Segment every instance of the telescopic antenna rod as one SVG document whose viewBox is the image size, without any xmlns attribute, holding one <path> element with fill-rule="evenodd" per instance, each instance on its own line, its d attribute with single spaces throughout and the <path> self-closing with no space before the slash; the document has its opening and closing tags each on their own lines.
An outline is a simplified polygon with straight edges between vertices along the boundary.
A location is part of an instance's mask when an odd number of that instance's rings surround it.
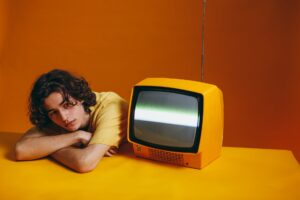
<svg viewBox="0 0 300 200">
<path fill-rule="evenodd" d="M 205 36 L 204 38 L 205 30 L 205 23 L 206 9 L 206 5 L 207 1 L 205 0 L 203 0 L 202 3 L 203 8 L 201 9 L 203 10 L 202 17 L 202 45 L 201 60 L 201 80 L 203 83 L 204 79 L 204 55 L 205 49 L 204 40 Z"/>
</svg>

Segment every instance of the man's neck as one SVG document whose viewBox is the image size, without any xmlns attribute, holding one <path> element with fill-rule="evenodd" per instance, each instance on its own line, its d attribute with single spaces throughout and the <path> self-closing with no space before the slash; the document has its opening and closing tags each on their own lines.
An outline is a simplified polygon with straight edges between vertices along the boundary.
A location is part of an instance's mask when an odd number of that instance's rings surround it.
<svg viewBox="0 0 300 200">
<path fill-rule="evenodd" d="M 90 113 L 86 113 L 84 117 L 82 127 L 80 127 L 80 130 L 85 130 L 86 132 L 89 128 L 90 122 L 90 116 L 91 118 Z"/>
</svg>

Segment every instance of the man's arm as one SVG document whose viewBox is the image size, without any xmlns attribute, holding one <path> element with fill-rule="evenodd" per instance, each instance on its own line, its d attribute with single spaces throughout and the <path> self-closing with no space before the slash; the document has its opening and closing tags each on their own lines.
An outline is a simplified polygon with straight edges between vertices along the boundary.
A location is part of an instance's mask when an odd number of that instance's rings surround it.
<svg viewBox="0 0 300 200">
<path fill-rule="evenodd" d="M 70 147 L 63 148 L 51 154 L 51 157 L 68 167 L 78 172 L 82 173 L 89 172 L 96 168 L 96 167 L 99 162 L 107 152 L 115 153 L 113 152 L 116 152 L 112 150 L 108 151 L 110 148 L 110 146 L 102 144 L 91 144 L 86 147 L 81 149 L 80 148 Z"/>
<path fill-rule="evenodd" d="M 87 132 L 81 131 L 76 131 L 76 132 L 57 135 L 47 135 L 47 134 L 37 130 L 36 128 L 32 128 L 26 132 L 22 138 L 18 141 L 15 147 L 15 152 L 16 160 L 32 160 L 44 157 L 49 155 L 58 150 L 72 145 L 76 143 L 81 142 L 85 144 L 90 140 L 91 134 Z"/>
</svg>

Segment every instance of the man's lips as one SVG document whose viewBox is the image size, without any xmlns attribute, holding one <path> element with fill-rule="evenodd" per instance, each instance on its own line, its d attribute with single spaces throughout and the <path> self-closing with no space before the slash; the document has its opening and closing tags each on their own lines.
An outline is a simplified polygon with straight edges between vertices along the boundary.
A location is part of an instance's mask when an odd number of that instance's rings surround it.
<svg viewBox="0 0 300 200">
<path fill-rule="evenodd" d="M 75 119 L 65 124 L 66 128 L 67 127 L 74 125 L 74 122 L 77 120 Z"/>
</svg>

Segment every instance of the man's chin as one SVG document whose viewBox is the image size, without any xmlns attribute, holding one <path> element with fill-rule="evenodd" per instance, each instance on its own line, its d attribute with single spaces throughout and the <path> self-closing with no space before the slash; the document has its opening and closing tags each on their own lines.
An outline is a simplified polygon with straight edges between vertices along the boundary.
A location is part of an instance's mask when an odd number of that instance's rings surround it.
<svg viewBox="0 0 300 200">
<path fill-rule="evenodd" d="M 79 129 L 68 129 L 69 132 L 74 132 L 78 130 Z"/>
<path fill-rule="evenodd" d="M 65 130 L 69 132 L 73 132 L 78 130 L 80 128 L 74 127 L 64 127 Z"/>
</svg>

